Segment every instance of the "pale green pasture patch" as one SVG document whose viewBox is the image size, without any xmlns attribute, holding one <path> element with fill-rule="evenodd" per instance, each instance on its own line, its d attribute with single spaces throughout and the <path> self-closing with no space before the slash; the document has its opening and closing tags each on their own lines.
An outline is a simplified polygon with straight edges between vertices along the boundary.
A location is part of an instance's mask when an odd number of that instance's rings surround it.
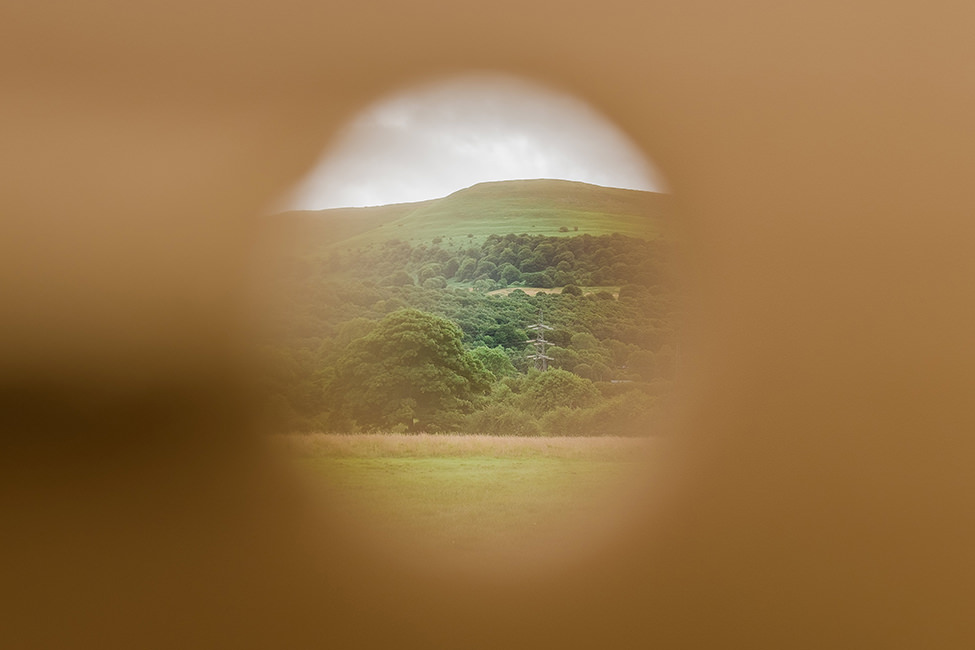
<svg viewBox="0 0 975 650">
<path fill-rule="evenodd" d="M 555 519 L 586 515 L 593 506 L 593 497 L 611 487 L 620 479 L 620 461 L 594 461 L 548 458 L 528 458 L 524 459 L 462 457 L 458 458 L 322 458 L 305 460 L 306 467 L 323 480 L 351 516 L 403 542 L 440 548 L 509 552 Z"/>
<path fill-rule="evenodd" d="M 563 286 L 549 288 L 535 287 L 525 287 L 514 286 L 486 292 L 489 295 L 507 296 L 518 289 L 529 295 L 535 295 L 538 293 L 547 293 L 560 294 L 564 288 Z M 580 288 L 584 295 L 605 291 L 610 293 L 615 297 L 619 296 L 620 286 L 585 286 Z"/>
<path fill-rule="evenodd" d="M 345 521 L 360 523 L 363 529 L 407 552 L 411 548 L 460 557 L 515 555 L 537 552 L 540 545 L 551 543 L 552 530 L 596 516 L 618 489 L 635 484 L 646 440 L 589 438 L 565 439 L 512 439 L 472 436 L 313 436 L 318 440 L 317 453 L 307 444 L 300 449 L 299 465 L 306 476 L 329 495 L 329 503 Z"/>
</svg>

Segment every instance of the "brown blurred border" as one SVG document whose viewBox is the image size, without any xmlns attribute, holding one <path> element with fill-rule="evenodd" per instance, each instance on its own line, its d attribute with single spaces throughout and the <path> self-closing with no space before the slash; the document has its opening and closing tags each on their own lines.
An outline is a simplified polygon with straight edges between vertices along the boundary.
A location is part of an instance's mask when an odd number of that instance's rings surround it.
<svg viewBox="0 0 975 650">
<path fill-rule="evenodd" d="M 26 3 L 15 0 L 0 7 L 6 35 L 0 44 L 0 202 L 0 402 L 3 412 L 0 638 L 11 648 L 254 647 L 526 647 L 968 648 L 973 642 L 972 408 L 973 330 L 973 67 L 970 32 L 975 10 L 962 2 L 496 2 L 114 1 Z M 597 554 L 557 574 L 506 575 L 502 566 L 491 581 L 466 580 L 437 570 L 416 571 L 358 549 L 320 503 L 313 506 L 261 449 L 249 412 L 247 343 L 261 322 L 252 280 L 267 252 L 256 215 L 308 168 L 344 121 L 377 95 L 431 76 L 490 69 L 518 74 L 577 93 L 617 122 L 661 166 L 676 194 L 691 322 L 683 348 L 685 420 L 673 450 L 646 465 L 655 486 L 632 504 L 627 531 Z"/>
</svg>

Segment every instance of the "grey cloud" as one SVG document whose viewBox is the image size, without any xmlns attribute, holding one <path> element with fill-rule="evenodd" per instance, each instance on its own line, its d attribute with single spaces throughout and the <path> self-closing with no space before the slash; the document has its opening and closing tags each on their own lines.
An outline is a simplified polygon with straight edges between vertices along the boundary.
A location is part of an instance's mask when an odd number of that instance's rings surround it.
<svg viewBox="0 0 975 650">
<path fill-rule="evenodd" d="M 424 86 L 391 97 L 371 107 L 351 123 L 336 145 L 330 149 L 288 202 L 293 207 L 309 209 L 415 201 L 439 197 L 482 181 L 545 177 L 584 181 L 609 186 L 661 190 L 665 189 L 658 172 L 616 127 L 579 99 L 522 80 L 493 75 L 458 78 Z"/>
</svg>

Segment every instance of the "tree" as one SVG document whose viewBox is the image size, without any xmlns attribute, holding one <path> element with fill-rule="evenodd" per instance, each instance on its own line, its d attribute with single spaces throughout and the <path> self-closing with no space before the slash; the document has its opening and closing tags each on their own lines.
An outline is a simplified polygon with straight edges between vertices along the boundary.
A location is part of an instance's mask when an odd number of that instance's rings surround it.
<svg viewBox="0 0 975 650">
<path fill-rule="evenodd" d="M 380 282 L 381 286 L 410 286 L 414 284 L 414 279 L 405 271 L 399 270 L 384 278 Z"/>
<path fill-rule="evenodd" d="M 527 410 L 539 415 L 560 407 L 577 408 L 590 406 L 598 400 L 599 394 L 591 381 L 564 370 L 553 369 L 529 376 L 529 385 L 524 394 L 526 401 Z"/>
<path fill-rule="evenodd" d="M 446 288 L 447 284 L 446 279 L 442 276 L 436 276 L 425 279 L 422 284 L 423 288 L 428 289 L 442 289 Z"/>
<path fill-rule="evenodd" d="M 522 278 L 526 285 L 527 286 L 545 288 L 551 288 L 556 285 L 550 275 L 546 272 L 532 272 L 530 273 L 523 273 Z"/>
<path fill-rule="evenodd" d="M 452 278 L 457 272 L 460 266 L 460 261 L 456 257 L 452 257 L 443 265 L 443 275 L 447 278 Z"/>
<path fill-rule="evenodd" d="M 525 331 L 515 326 L 509 322 L 499 325 L 495 328 L 492 328 L 489 332 L 494 341 L 505 348 L 515 348 L 522 349 L 528 337 Z"/>
<path fill-rule="evenodd" d="M 579 332 L 571 335 L 571 346 L 577 350 L 585 350 L 598 349 L 600 346 L 598 339 L 590 333 L 584 332 Z"/>
<path fill-rule="evenodd" d="M 456 278 L 460 280 L 468 280 L 472 278 L 476 268 L 477 261 L 471 257 L 467 257 L 461 263 L 455 275 Z"/>
<path fill-rule="evenodd" d="M 516 374 L 516 370 L 512 364 L 504 348 L 499 345 L 493 348 L 481 346 L 475 348 L 470 352 L 477 360 L 481 362 L 485 369 L 499 379 L 505 376 L 511 376 Z"/>
<path fill-rule="evenodd" d="M 431 278 L 438 276 L 443 275 L 442 265 L 438 263 L 428 263 L 419 270 L 417 274 L 417 280 L 422 286 L 425 281 Z"/>
<path fill-rule="evenodd" d="M 522 276 L 521 272 L 513 265 L 509 263 L 504 263 L 499 270 L 499 274 L 501 281 L 508 285 L 520 281 Z"/>
<path fill-rule="evenodd" d="M 400 427 L 409 430 L 444 430 L 463 413 L 471 411 L 473 397 L 488 392 L 492 377 L 478 360 L 463 348 L 460 329 L 451 322 L 438 316 L 413 309 L 403 309 L 388 315 L 367 335 L 353 341 L 337 363 L 336 375 L 328 391 L 340 410 L 366 430 Z"/>
</svg>

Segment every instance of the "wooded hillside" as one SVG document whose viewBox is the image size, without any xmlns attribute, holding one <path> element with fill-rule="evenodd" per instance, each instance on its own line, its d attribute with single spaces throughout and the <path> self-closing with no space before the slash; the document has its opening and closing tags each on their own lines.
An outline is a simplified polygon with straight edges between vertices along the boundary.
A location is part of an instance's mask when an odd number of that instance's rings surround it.
<svg viewBox="0 0 975 650">
<path fill-rule="evenodd" d="M 534 435 L 643 434 L 650 414 L 663 408 L 675 377 L 679 313 L 676 282 L 671 266 L 672 240 L 659 235 L 667 230 L 661 215 L 628 215 L 645 221 L 645 236 L 579 233 L 572 216 L 617 205 L 617 215 L 654 203 L 639 192 L 599 188 L 571 182 L 572 195 L 560 202 L 544 191 L 537 199 L 549 216 L 562 214 L 557 235 L 517 232 L 404 239 L 402 230 L 374 218 L 352 235 L 335 241 L 328 239 L 329 223 L 342 223 L 348 234 L 348 212 L 325 211 L 315 229 L 304 228 L 304 238 L 273 283 L 283 307 L 276 316 L 278 337 L 266 345 L 266 392 L 272 396 L 267 415 L 277 429 L 330 431 L 385 430 L 465 431 L 475 433 Z M 528 356 L 533 323 L 545 322 L 550 371 L 540 373 Z M 397 348 L 366 353 L 369 343 L 410 322 L 415 330 Z M 498 214 L 488 211 L 479 217 L 465 212 L 456 222 L 482 233 L 498 226 Z M 445 211 L 432 201 L 410 207 L 385 206 L 386 213 L 402 215 L 413 210 L 441 218 Z M 518 182 L 512 203 L 530 211 L 532 182 Z M 488 184 L 490 200 L 497 205 L 501 183 Z M 422 219 L 414 213 L 411 232 L 425 232 Z M 393 375 L 414 377 L 411 382 L 388 381 Z M 435 359 L 427 353 L 435 347 L 446 352 Z M 560 183 L 552 180 L 537 186 L 549 190 Z M 477 185 L 441 201 L 479 190 Z M 624 191 L 627 201 L 605 195 Z M 606 223 L 619 225 L 621 219 L 606 216 Z"/>
</svg>

